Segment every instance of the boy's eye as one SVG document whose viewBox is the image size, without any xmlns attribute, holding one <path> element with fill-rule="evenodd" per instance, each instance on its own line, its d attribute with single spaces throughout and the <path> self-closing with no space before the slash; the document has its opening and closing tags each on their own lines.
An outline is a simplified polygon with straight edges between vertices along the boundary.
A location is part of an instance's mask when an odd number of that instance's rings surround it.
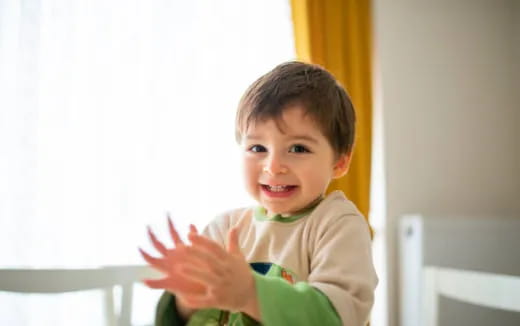
<svg viewBox="0 0 520 326">
<path fill-rule="evenodd" d="M 305 146 L 301 145 L 294 145 L 290 148 L 290 152 L 295 153 L 306 153 L 311 152 Z"/>
<path fill-rule="evenodd" d="M 266 152 L 266 148 L 264 146 L 260 145 L 254 145 L 250 147 L 249 146 L 249 151 L 254 152 Z"/>
</svg>

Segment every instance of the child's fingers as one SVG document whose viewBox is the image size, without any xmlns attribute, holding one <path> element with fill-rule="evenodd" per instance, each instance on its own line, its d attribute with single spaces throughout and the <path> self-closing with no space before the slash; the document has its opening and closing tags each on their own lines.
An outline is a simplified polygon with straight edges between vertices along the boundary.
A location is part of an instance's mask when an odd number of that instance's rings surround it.
<svg viewBox="0 0 520 326">
<path fill-rule="evenodd" d="M 168 270 L 167 265 L 166 265 L 164 260 L 162 259 L 157 258 L 153 257 L 140 248 L 138 248 L 139 251 L 145 261 L 153 267 L 161 271 L 165 272 Z"/>
<path fill-rule="evenodd" d="M 188 236 L 189 240 L 191 241 L 193 245 L 202 247 L 203 248 L 214 255 L 219 259 L 221 260 L 225 258 L 226 253 L 224 249 L 218 244 L 212 240 L 209 239 L 201 235 L 190 233 Z"/>
<path fill-rule="evenodd" d="M 239 246 L 238 235 L 238 227 L 234 227 L 229 230 L 227 237 L 228 235 L 228 247 L 227 249 L 229 253 L 236 254 L 241 254 L 240 245 Z"/>
<path fill-rule="evenodd" d="M 191 224 L 190 223 L 189 229 L 190 227 L 190 232 L 192 232 L 196 234 L 197 234 L 199 233 L 195 225 Z"/>
<path fill-rule="evenodd" d="M 182 260 L 186 263 L 190 262 L 194 265 L 198 267 L 203 267 L 210 270 L 218 275 L 225 275 L 225 266 L 223 266 L 223 259 L 219 259 L 216 255 L 206 249 L 195 244 L 191 246 L 183 248 L 186 255 L 186 257 Z"/>
<path fill-rule="evenodd" d="M 216 273 L 223 273 L 223 268 L 221 262 L 216 259 L 217 258 L 211 256 L 211 254 L 206 252 L 200 248 L 192 246 L 184 246 L 177 249 L 168 250 L 167 254 L 162 260 L 164 266 L 169 268 L 168 273 L 173 273 L 175 269 L 181 266 L 191 265 L 197 268 L 203 268 L 210 269 Z M 147 254 L 148 257 L 154 258 Z"/>
<path fill-rule="evenodd" d="M 152 231 L 150 227 L 147 227 L 148 235 L 150 240 L 155 248 L 164 256 L 166 256 L 167 252 L 167 248 L 160 242 Z"/>
<path fill-rule="evenodd" d="M 171 237 L 176 247 L 182 246 L 184 244 L 178 233 L 175 228 L 171 219 L 171 217 L 169 213 L 167 213 L 168 222 L 168 226 Z"/>
<path fill-rule="evenodd" d="M 208 291 L 205 286 L 199 283 L 196 283 L 187 279 L 167 277 L 162 279 L 146 279 L 142 282 L 149 287 L 155 289 L 164 289 L 176 294 L 191 295 L 202 295 Z"/>
<path fill-rule="evenodd" d="M 208 271 L 207 269 L 197 268 L 185 265 L 179 269 L 179 273 L 184 275 L 188 278 L 192 279 L 196 282 L 209 285 L 216 284 L 220 283 L 220 278 L 215 274 Z"/>
<path fill-rule="evenodd" d="M 165 289 L 168 287 L 169 283 L 169 278 L 165 278 L 161 279 L 146 279 L 142 280 L 143 283 L 149 287 L 153 289 Z"/>
</svg>

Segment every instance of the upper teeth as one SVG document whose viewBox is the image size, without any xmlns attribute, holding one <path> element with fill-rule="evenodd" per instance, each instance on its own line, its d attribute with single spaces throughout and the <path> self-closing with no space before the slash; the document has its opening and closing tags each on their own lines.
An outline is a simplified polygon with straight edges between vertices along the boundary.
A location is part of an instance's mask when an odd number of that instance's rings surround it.
<svg viewBox="0 0 520 326">
<path fill-rule="evenodd" d="M 283 185 L 269 186 L 268 184 L 269 189 L 272 191 L 277 192 L 286 190 L 288 186 Z"/>
</svg>

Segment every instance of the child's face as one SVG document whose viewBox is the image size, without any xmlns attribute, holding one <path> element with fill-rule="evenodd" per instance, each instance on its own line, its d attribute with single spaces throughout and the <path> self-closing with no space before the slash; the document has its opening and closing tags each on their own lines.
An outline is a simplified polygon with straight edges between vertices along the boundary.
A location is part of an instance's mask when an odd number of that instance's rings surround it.
<svg viewBox="0 0 520 326">
<path fill-rule="evenodd" d="M 344 156 L 335 162 L 333 149 L 326 138 L 310 116 L 305 116 L 302 108 L 296 105 L 284 110 L 281 121 L 277 122 L 273 119 L 262 122 L 252 123 L 244 134 L 242 141 L 246 187 L 249 193 L 267 210 L 268 216 L 272 216 L 276 214 L 290 215 L 304 208 L 321 196 L 325 191 L 331 179 L 343 175 L 348 165 L 348 157 Z"/>
</svg>

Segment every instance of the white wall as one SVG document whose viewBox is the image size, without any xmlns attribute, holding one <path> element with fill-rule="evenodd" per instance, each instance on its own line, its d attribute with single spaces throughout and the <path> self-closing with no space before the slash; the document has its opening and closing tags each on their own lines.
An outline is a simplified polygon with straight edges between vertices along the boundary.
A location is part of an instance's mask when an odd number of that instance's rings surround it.
<svg viewBox="0 0 520 326">
<path fill-rule="evenodd" d="M 389 326 L 398 326 L 398 306 L 396 252 L 396 227 L 398 216 L 405 213 L 416 212 L 432 215 L 454 214 L 473 215 L 516 215 L 520 218 L 520 134 L 517 128 L 520 124 L 520 3 L 516 0 L 446 0 L 428 1 L 406 0 L 374 0 L 375 22 L 375 38 L 382 91 L 383 121 L 385 149 L 386 205 L 388 248 Z"/>
</svg>

